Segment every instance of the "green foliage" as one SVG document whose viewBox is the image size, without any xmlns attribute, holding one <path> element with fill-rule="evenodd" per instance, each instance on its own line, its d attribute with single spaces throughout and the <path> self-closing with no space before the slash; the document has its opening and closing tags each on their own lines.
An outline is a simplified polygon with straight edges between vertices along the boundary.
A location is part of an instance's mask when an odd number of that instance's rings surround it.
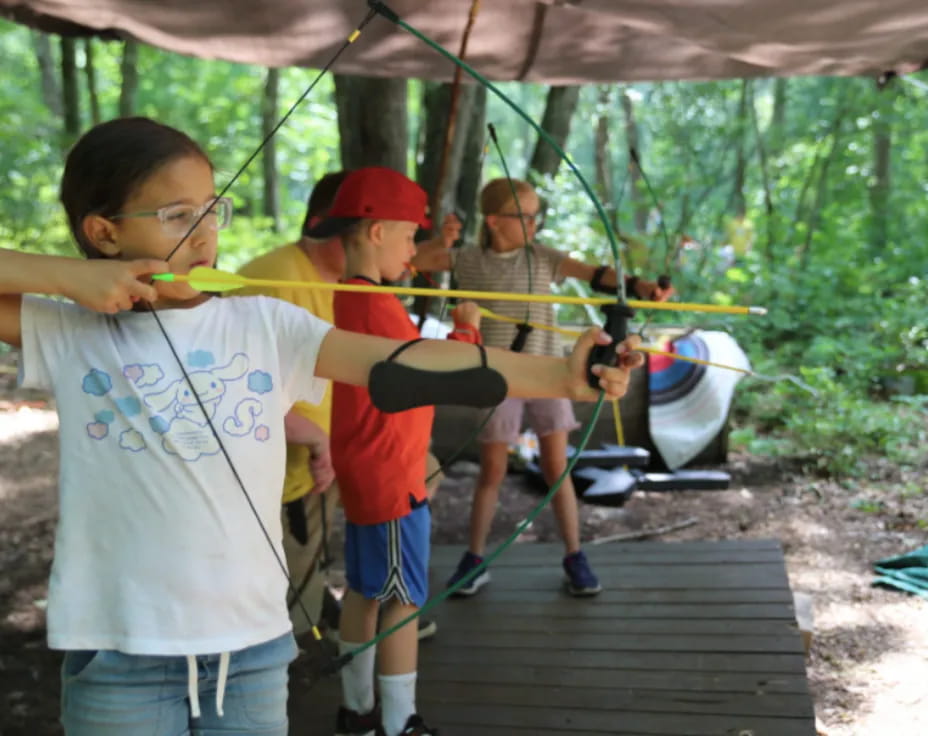
<svg viewBox="0 0 928 736">
<path fill-rule="evenodd" d="M 641 243 L 637 250 L 621 243 L 623 254 L 644 277 L 668 272 L 685 301 L 767 306 L 768 317 L 709 318 L 698 314 L 647 313 L 648 322 L 730 330 L 761 374 L 796 374 L 818 391 L 814 397 L 793 383 L 745 380 L 736 394 L 734 442 L 766 454 L 797 457 L 824 472 L 854 475 L 876 454 L 902 464 L 923 462 L 916 450 L 925 439 L 928 386 L 928 320 L 925 316 L 928 218 L 926 169 L 928 132 L 923 123 L 926 92 L 899 79 L 882 91 L 868 79 L 803 78 L 787 80 L 783 107 L 779 107 L 775 80 L 618 85 L 604 104 L 599 87 L 583 89 L 566 149 L 591 182 L 595 181 L 597 119 L 608 117 L 606 213 L 627 241 Z M 21 27 L 0 21 L 0 51 L 9 72 L 0 82 L 0 246 L 43 252 L 74 253 L 56 198 L 64 148 L 62 122 L 44 102 L 33 34 Z M 140 46 L 137 111 L 182 128 L 205 146 L 217 168 L 217 184 L 223 187 L 261 139 L 261 106 L 265 69 L 187 58 Z M 296 235 L 313 181 L 340 165 L 332 76 L 326 76 L 275 138 L 285 233 L 275 234 L 261 212 L 262 185 L 260 163 L 254 161 L 231 189 L 237 208 L 232 228 L 222 236 L 221 265 L 230 269 Z M 605 229 L 576 179 L 564 168 L 540 186 L 549 217 L 540 239 L 590 263 L 612 263 Z M 514 176 L 524 176 L 537 135 L 491 94 L 487 110 Z M 103 117 L 115 116 L 121 89 L 121 44 L 95 41 L 95 64 Z M 644 180 L 631 187 L 620 90 L 632 101 Z M 546 86 L 508 83 L 499 86 L 537 121 L 544 110 Z M 280 76 L 281 114 L 317 74 L 313 70 L 287 69 Z M 410 162 L 416 160 L 421 84 L 411 84 Z M 562 322 L 592 321 L 596 311 L 563 306 L 558 313 Z M 881 141 L 889 143 L 891 176 L 881 179 L 876 153 Z M 486 180 L 504 174 L 495 150 L 489 151 L 482 171 Z M 568 293 L 589 293 L 588 285 L 567 282 L 558 288 Z M 82 102 L 86 127 L 86 82 L 81 75 Z"/>
<path fill-rule="evenodd" d="M 43 102 L 38 64 L 30 31 L 0 20 L 0 51 L 9 69 L 18 71 L 0 80 L 0 160 L 6 162 L 0 173 L 0 245 L 41 252 L 75 253 L 56 195 L 66 146 L 61 131 L 62 123 Z M 149 116 L 186 131 L 205 148 L 217 169 L 217 186 L 224 186 L 261 141 L 261 103 L 266 70 L 242 65 L 194 59 L 140 45 L 138 63 L 139 84 L 136 96 L 136 114 Z M 253 251 L 297 237 L 309 192 L 318 176 L 339 167 L 337 120 L 331 100 L 333 83 L 330 75 L 323 78 L 310 97 L 301 104 L 276 138 L 281 207 L 285 233 L 269 236 L 262 218 L 246 225 L 247 220 L 261 212 L 262 183 L 260 161 L 252 162 L 232 189 L 236 205 L 235 230 L 247 231 L 252 246 L 233 235 L 223 238 L 223 247 L 234 251 L 228 262 L 236 261 L 235 253 Z M 122 44 L 96 41 L 94 60 L 100 104 L 105 119 L 116 117 L 121 87 L 120 65 Z M 317 71 L 291 68 L 281 74 L 279 115 L 302 94 Z M 89 126 L 85 80 L 80 75 L 83 127 Z M 57 55 L 58 37 L 50 37 L 53 50 Z M 83 67 L 87 60 L 79 53 L 78 64 Z"/>
<path fill-rule="evenodd" d="M 923 401 L 878 402 L 849 386 L 833 367 L 802 368 L 798 371 L 800 379 L 818 393 L 814 395 L 790 382 L 781 381 L 771 385 L 750 381 L 741 387 L 734 420 L 741 426 L 730 435 L 733 444 L 764 454 L 797 458 L 821 473 L 855 475 L 865 472 L 873 456 L 881 456 L 893 463 L 903 466 L 915 465 L 921 461 L 921 448 L 928 437 L 928 418 Z"/>
</svg>

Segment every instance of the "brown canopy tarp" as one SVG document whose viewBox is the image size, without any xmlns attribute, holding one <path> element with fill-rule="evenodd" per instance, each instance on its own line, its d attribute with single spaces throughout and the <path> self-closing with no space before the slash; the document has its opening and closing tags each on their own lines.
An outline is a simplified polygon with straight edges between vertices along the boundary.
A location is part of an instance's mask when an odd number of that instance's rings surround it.
<svg viewBox="0 0 928 736">
<path fill-rule="evenodd" d="M 928 0 L 557 0 L 483 0 L 469 46 L 468 60 L 490 79 L 566 83 L 627 80 L 705 79 L 762 76 L 829 75 L 877 75 L 890 71 L 905 73 L 922 68 L 928 60 Z M 70 33 L 92 33 L 129 38 L 184 54 L 268 66 L 322 66 L 366 13 L 365 0 L 0 0 L 0 13 L 13 20 L 47 30 Z M 378 16 L 338 63 L 335 71 L 363 75 L 447 79 L 453 74 L 451 65 L 405 31 Z M 393 0 L 387 4 L 406 21 L 451 50 L 457 49 L 472 0 Z"/>
</svg>

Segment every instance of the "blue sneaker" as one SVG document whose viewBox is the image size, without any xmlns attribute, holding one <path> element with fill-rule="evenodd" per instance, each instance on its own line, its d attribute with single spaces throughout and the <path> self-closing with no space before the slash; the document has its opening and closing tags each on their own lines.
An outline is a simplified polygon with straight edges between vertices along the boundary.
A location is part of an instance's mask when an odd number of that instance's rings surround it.
<svg viewBox="0 0 928 736">
<path fill-rule="evenodd" d="M 585 553 L 581 550 L 563 558 L 563 565 L 567 578 L 567 588 L 571 595 L 580 597 L 585 596 L 593 596 L 599 593 L 602 589 L 600 582 L 591 568 Z"/>
<path fill-rule="evenodd" d="M 475 555 L 467 550 L 462 557 L 456 570 L 449 579 L 447 583 L 447 587 L 451 587 L 463 578 L 475 568 L 483 562 L 483 558 Z M 455 591 L 455 595 L 462 596 L 471 596 L 478 592 L 481 587 L 490 581 L 489 569 L 484 568 L 481 572 L 471 579 L 463 587 L 459 588 Z"/>
</svg>

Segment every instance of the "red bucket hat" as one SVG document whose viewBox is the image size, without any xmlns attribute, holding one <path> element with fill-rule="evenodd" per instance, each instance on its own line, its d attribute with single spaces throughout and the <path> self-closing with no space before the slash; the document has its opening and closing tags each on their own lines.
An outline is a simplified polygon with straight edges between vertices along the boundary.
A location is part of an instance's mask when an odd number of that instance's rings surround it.
<svg viewBox="0 0 928 736">
<path fill-rule="evenodd" d="M 305 231 L 305 235 L 314 239 L 327 239 L 333 237 L 350 225 L 361 219 L 371 219 L 413 222 L 425 228 L 431 227 L 431 222 L 428 216 L 428 200 L 426 192 L 417 184 L 401 173 L 386 167 L 365 167 L 350 172 L 339 187 L 327 217 Z"/>
</svg>

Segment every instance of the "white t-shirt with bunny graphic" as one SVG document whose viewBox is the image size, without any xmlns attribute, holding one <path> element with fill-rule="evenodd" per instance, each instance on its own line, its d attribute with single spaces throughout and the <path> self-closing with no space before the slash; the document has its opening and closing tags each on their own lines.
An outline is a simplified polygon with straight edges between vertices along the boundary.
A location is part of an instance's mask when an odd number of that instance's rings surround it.
<svg viewBox="0 0 928 736">
<path fill-rule="evenodd" d="M 113 649 L 132 654 L 199 654 L 233 651 L 272 639 L 291 630 L 286 607 L 287 581 L 223 453 L 224 446 L 282 561 L 279 503 L 286 469 L 283 417 L 295 401 L 320 401 L 327 382 L 312 377 L 321 341 L 331 326 L 294 306 L 265 297 L 213 298 L 194 308 L 163 310 L 157 314 L 188 376 L 183 373 L 152 313 L 99 314 L 67 302 L 26 296 L 22 310 L 22 386 L 53 390 L 60 419 L 60 511 L 48 601 L 48 641 L 52 649 Z"/>
</svg>

